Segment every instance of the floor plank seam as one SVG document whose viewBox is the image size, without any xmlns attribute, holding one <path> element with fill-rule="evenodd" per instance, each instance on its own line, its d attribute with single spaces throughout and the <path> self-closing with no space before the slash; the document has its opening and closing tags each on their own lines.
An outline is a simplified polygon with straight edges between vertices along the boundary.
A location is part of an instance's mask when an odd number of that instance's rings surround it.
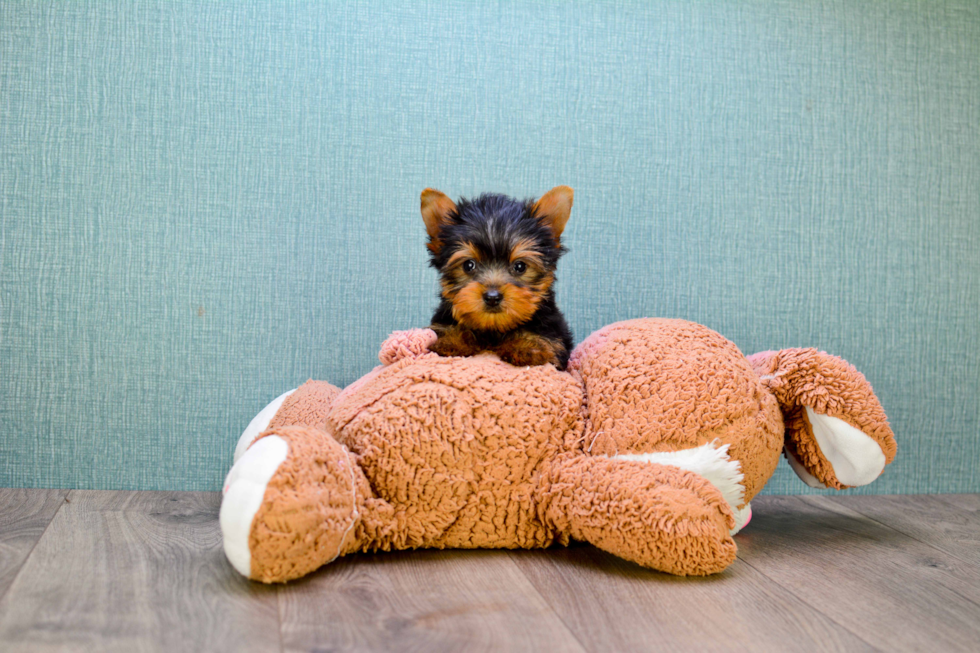
<svg viewBox="0 0 980 653">
<path fill-rule="evenodd" d="M 542 594 L 532 579 L 528 577 L 520 567 L 512 558 L 516 554 L 512 551 L 508 551 L 507 554 L 512 565 L 527 581 L 529 585 L 542 601 L 553 613 L 572 638 L 580 647 L 585 652 L 592 653 L 592 650 L 583 642 L 579 638 L 565 620 L 560 612 L 548 599 L 544 594 Z"/>
<path fill-rule="evenodd" d="M 277 586 L 276 591 L 277 615 L 278 625 L 280 653 L 285 653 L 286 649 L 284 644 L 285 640 L 283 612 L 283 600 L 282 593 L 286 590 L 286 586 Z M 247 582 L 254 582 L 250 580 Z"/>
<path fill-rule="evenodd" d="M 935 497 L 948 506 L 962 512 L 964 509 L 956 504 L 955 501 L 949 500 L 953 497 L 975 497 L 980 498 L 980 493 L 974 492 L 964 492 L 966 493 L 944 494 L 935 494 L 927 495 L 925 496 Z"/>
<path fill-rule="evenodd" d="M 66 503 L 70 503 L 69 498 L 73 490 L 69 489 L 67 493 L 62 498 L 58 507 L 45 526 L 40 535 L 32 545 L 30 550 L 21 563 L 19 568 L 2 594 L 0 594 L 0 604 L 4 600 L 6 596 L 15 585 L 20 576 L 37 547 L 47 532 L 51 524 L 52 524 L 62 508 Z"/>
<path fill-rule="evenodd" d="M 957 596 L 962 600 L 967 603 L 974 606 L 980 610 L 980 605 L 974 600 L 963 596 L 960 592 L 953 588 L 947 587 L 946 589 L 951 592 Z"/>
<path fill-rule="evenodd" d="M 880 525 L 888 528 L 903 535 L 956 560 L 966 565 L 980 569 L 978 565 L 972 561 L 963 559 L 955 553 L 946 550 L 933 543 L 923 540 L 916 536 L 890 524 L 881 521 L 854 508 L 851 508 L 868 519 Z"/>
<path fill-rule="evenodd" d="M 941 548 L 936 544 L 926 541 L 891 524 L 879 520 L 854 507 L 841 504 L 837 504 L 846 509 L 850 510 L 858 514 L 862 517 L 919 543 L 954 559 L 961 563 L 973 568 L 978 568 L 977 564 L 969 560 L 964 560 L 954 553 Z M 815 503 L 809 502 L 811 505 L 822 508 L 819 503 Z M 836 503 L 833 497 L 829 499 Z"/>
<path fill-rule="evenodd" d="M 798 594 L 791 588 L 781 583 L 767 574 L 761 569 L 753 565 L 744 558 L 737 556 L 738 559 L 774 584 L 783 589 L 802 603 L 823 616 L 844 631 L 850 633 L 872 649 L 878 651 L 883 650 L 868 641 L 860 634 L 838 621 L 832 616 L 815 606 L 810 602 Z"/>
</svg>

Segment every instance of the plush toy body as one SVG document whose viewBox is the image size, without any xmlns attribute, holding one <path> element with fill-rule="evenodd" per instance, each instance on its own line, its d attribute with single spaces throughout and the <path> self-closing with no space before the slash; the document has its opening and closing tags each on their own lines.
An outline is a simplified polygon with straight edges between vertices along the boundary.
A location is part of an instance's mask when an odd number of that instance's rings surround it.
<svg viewBox="0 0 980 653">
<path fill-rule="evenodd" d="M 721 571 L 735 559 L 734 534 L 750 516 L 749 503 L 771 476 L 784 449 L 795 471 L 812 486 L 841 488 L 872 482 L 895 455 L 895 443 L 884 413 L 863 375 L 840 359 L 810 348 L 767 352 L 746 359 L 732 343 L 705 327 L 680 320 L 640 319 L 611 325 L 591 335 L 574 350 L 566 373 L 547 365 L 519 369 L 489 356 L 444 359 L 426 350 L 436 335 L 427 329 L 395 333 L 382 347 L 380 367 L 342 391 L 326 383 L 313 381 L 278 399 L 258 415 L 242 437 L 226 485 L 220 516 L 226 553 L 240 573 L 263 582 L 281 582 L 304 575 L 350 552 L 418 548 L 533 548 L 580 539 L 638 564 L 671 573 L 702 575 Z"/>
</svg>

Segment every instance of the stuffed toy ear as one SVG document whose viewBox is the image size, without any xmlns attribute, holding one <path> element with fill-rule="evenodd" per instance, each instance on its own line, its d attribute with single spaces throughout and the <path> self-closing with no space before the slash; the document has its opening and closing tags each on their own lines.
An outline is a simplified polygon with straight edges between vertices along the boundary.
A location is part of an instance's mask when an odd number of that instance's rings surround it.
<svg viewBox="0 0 980 653">
<path fill-rule="evenodd" d="M 799 477 L 812 487 L 841 489 L 865 485 L 876 479 L 894 458 L 897 446 L 883 409 L 865 377 L 845 360 L 810 348 L 763 352 L 748 357 L 749 361 L 763 383 L 776 398 L 784 417 L 785 429 L 785 452 L 788 460 Z"/>
<path fill-rule="evenodd" d="M 428 247 L 433 253 L 437 253 L 441 250 L 442 246 L 439 236 L 443 227 L 450 222 L 452 215 L 456 213 L 457 208 L 454 202 L 442 192 L 431 188 L 427 188 L 421 192 L 421 212 L 430 241 Z"/>
<path fill-rule="evenodd" d="M 573 189 L 565 185 L 555 187 L 539 199 L 534 205 L 532 210 L 535 217 L 552 231 L 556 242 L 560 240 L 561 235 L 569 218 L 573 202 Z"/>
</svg>

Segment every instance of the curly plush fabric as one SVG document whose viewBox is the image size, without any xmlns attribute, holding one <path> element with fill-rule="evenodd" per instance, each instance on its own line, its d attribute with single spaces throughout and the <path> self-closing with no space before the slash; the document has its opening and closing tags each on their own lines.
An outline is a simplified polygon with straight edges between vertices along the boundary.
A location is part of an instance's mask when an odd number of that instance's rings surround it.
<svg viewBox="0 0 980 653">
<path fill-rule="evenodd" d="M 886 464 L 891 463 L 895 456 L 897 447 L 885 413 L 864 375 L 846 361 L 811 348 L 761 352 L 747 358 L 763 383 L 784 408 L 786 433 L 786 453 L 797 460 L 826 486 L 841 489 L 848 487 L 839 481 L 834 470 L 813 436 L 813 429 L 808 420 L 806 408 L 822 415 L 839 419 L 851 425 L 872 439 L 884 454 Z"/>
<path fill-rule="evenodd" d="M 421 547 L 453 548 L 546 546 L 555 536 L 534 514 L 532 499 L 546 466 L 561 452 L 573 448 L 581 435 L 581 388 L 574 378 L 549 366 L 517 368 L 488 357 L 457 359 L 429 355 L 419 359 L 405 358 L 383 369 L 368 383 L 343 397 L 329 414 L 328 422 L 340 442 L 353 451 L 378 496 L 396 504 L 395 518 L 404 522 L 404 527 L 370 546 L 382 549 Z"/>
<path fill-rule="evenodd" d="M 306 426 L 286 426 L 271 430 L 266 434 L 285 440 L 289 447 L 289 454 L 267 487 L 263 504 L 255 516 L 249 538 L 251 557 L 251 574 L 256 579 L 269 582 L 285 577 L 298 577 L 306 574 L 341 554 L 349 533 L 359 516 L 358 505 L 369 492 L 366 482 L 356 464 L 343 447 L 324 431 Z"/>
<path fill-rule="evenodd" d="M 777 403 L 735 345 L 707 327 L 682 320 L 641 319 L 614 323 L 595 332 L 577 347 L 568 365 L 569 372 L 582 379 L 590 402 L 586 431 L 587 451 L 593 455 L 669 451 L 692 448 L 714 441 L 731 446 L 729 456 L 741 462 L 746 503 L 752 499 L 771 476 L 777 464 L 783 441 L 782 415 Z"/>
<path fill-rule="evenodd" d="M 267 428 L 291 425 L 306 425 L 322 429 L 326 421 L 327 412 L 340 391 L 337 387 L 325 382 L 311 380 L 287 397 L 269 424 Z"/>
<path fill-rule="evenodd" d="M 417 357 L 428 354 L 430 345 L 436 342 L 437 336 L 434 331 L 427 329 L 415 329 L 413 330 L 395 332 L 385 340 L 379 353 L 379 359 L 383 365 L 389 365 L 404 358 Z"/>
<path fill-rule="evenodd" d="M 823 439 L 839 449 L 853 442 L 894 457 L 894 441 L 870 385 L 846 363 L 825 354 L 768 352 L 747 360 L 733 344 L 708 328 L 684 321 L 645 319 L 613 324 L 588 337 L 572 354 L 567 373 L 548 365 L 518 369 L 491 356 L 443 358 L 427 351 L 435 334 L 427 330 L 396 332 L 380 348 L 382 365 L 342 391 L 312 380 L 287 397 L 260 437 L 278 438 L 277 446 L 248 448 L 228 479 L 266 479 L 269 465 L 261 452 L 286 450 L 254 514 L 221 514 L 227 550 L 241 572 L 268 583 L 299 577 L 347 552 L 418 548 L 530 548 L 581 539 L 635 563 L 675 574 L 709 574 L 721 571 L 735 559 L 736 547 L 731 534 L 748 513 L 747 505 L 774 471 L 786 435 L 806 473 L 826 484 L 836 483 L 833 463 L 824 455 L 805 418 L 836 419 L 859 430 Z M 249 504 L 255 488 L 231 488 L 229 508 Z M 873 478 L 881 470 L 865 465 L 861 472 Z M 835 459 L 847 461 L 848 451 L 834 450 Z M 248 541 L 231 541 L 237 533 L 248 533 Z"/>
</svg>

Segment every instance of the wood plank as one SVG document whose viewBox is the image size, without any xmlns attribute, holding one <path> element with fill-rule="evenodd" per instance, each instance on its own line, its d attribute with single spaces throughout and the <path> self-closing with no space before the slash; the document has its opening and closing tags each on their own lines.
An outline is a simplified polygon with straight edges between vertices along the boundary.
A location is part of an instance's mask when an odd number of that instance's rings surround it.
<svg viewBox="0 0 980 653">
<path fill-rule="evenodd" d="M 276 589 L 250 583 L 238 575 L 225 560 L 217 518 L 220 496 L 216 493 L 120 492 L 75 491 L 49 525 L 0 605 L 0 638 L 6 651 L 92 650 L 105 651 L 238 651 L 279 649 Z"/>
<path fill-rule="evenodd" d="M 571 548 L 513 552 L 514 561 L 583 644 L 591 651 L 721 651 L 742 650 L 765 651 L 850 651 L 874 650 L 864 642 L 739 560 L 722 574 L 701 578 L 682 578 L 645 569 L 587 545 L 575 545 Z"/>
<path fill-rule="evenodd" d="M 740 537 L 740 558 L 769 578 L 878 648 L 889 650 L 913 650 L 974 651 L 980 638 L 980 572 L 973 566 L 824 497 L 769 497 L 753 500 L 753 521 Z"/>
<path fill-rule="evenodd" d="M 944 495 L 934 495 L 961 512 L 965 519 L 974 524 L 980 525 L 980 494 L 948 494 Z"/>
<path fill-rule="evenodd" d="M 340 559 L 308 577 L 282 587 L 280 593 L 284 651 L 320 650 L 477 651 L 580 651 L 584 650 L 517 568 L 505 551 L 419 551 L 350 556 Z"/>
<path fill-rule="evenodd" d="M 950 495 L 946 497 L 938 495 L 870 495 L 858 496 L 822 497 L 824 499 L 847 507 L 918 540 L 931 545 L 965 562 L 980 566 L 980 495 Z M 967 505 L 972 499 L 974 510 L 968 510 Z"/>
<path fill-rule="evenodd" d="M 64 503 L 69 490 L 27 489 L 0 488 L 0 599 L 4 596 L 31 551 L 58 510 Z"/>
</svg>

